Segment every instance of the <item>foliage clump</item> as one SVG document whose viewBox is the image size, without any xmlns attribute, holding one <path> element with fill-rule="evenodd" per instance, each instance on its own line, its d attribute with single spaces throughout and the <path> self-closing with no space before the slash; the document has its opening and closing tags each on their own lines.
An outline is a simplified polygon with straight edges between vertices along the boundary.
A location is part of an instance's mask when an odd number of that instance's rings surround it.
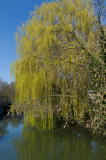
<svg viewBox="0 0 106 160">
<path fill-rule="evenodd" d="M 11 71 L 11 75 L 13 72 L 16 82 L 15 105 L 17 110 L 22 110 L 36 118 L 40 118 L 42 122 L 42 126 L 44 129 L 48 128 L 49 129 L 53 128 L 53 121 L 56 115 L 59 119 L 63 119 L 66 123 L 66 124 L 70 121 L 77 121 L 78 123 L 85 122 L 85 115 L 88 114 L 88 120 L 89 118 L 89 114 L 90 106 L 88 94 L 88 89 L 91 89 L 91 82 L 94 78 L 94 74 L 91 79 L 89 78 L 90 72 L 90 67 L 92 67 L 92 58 L 98 62 L 98 51 L 99 45 L 95 42 L 97 41 L 96 32 L 97 34 L 96 17 L 94 11 L 94 7 L 91 0 L 57 0 L 56 2 L 44 3 L 40 7 L 36 7 L 35 11 L 32 13 L 32 17 L 20 28 L 16 34 L 17 50 L 18 57 L 15 63 L 12 64 Z"/>
</svg>

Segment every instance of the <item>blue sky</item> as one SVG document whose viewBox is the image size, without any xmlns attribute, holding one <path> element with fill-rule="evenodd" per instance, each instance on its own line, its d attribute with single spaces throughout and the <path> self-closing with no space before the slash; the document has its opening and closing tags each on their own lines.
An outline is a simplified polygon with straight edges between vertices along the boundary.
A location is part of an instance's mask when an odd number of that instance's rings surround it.
<svg viewBox="0 0 106 160">
<path fill-rule="evenodd" d="M 17 26 L 21 26 L 22 22 L 26 22 L 27 21 L 29 16 L 30 16 L 30 11 L 31 13 L 34 9 L 35 4 L 36 5 L 40 6 L 42 2 L 44 2 L 47 0 L 0 0 L 0 76 L 3 80 L 8 82 L 9 84 L 10 82 L 10 65 L 14 60 L 15 62 L 16 56 L 16 51 L 15 38 L 15 34 L 17 30 Z"/>
</svg>

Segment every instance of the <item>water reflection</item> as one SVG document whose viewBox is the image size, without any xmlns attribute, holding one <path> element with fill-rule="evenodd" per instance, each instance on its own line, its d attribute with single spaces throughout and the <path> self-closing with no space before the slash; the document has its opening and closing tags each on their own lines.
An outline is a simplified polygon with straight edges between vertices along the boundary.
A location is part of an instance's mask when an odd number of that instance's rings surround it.
<svg viewBox="0 0 106 160">
<path fill-rule="evenodd" d="M 37 129 L 28 124 L 23 123 L 23 117 L 21 116 L 15 116 L 13 117 L 8 117 L 0 122 L 0 160 L 9 160 L 7 159 L 16 160 L 105 160 L 106 156 L 105 157 L 106 149 L 106 139 L 96 138 L 91 136 L 88 132 L 82 131 L 76 127 L 58 128 L 48 132 L 46 130 L 45 132 L 39 129 Z"/>
<path fill-rule="evenodd" d="M 4 136 L 4 135 L 8 134 L 8 130 L 7 129 L 8 123 L 4 122 L 5 123 L 0 123 L 0 138 L 1 140 Z"/>
<path fill-rule="evenodd" d="M 0 124 L 0 138 L 1 140 L 4 136 L 9 134 L 9 127 L 8 129 L 9 125 L 13 127 L 17 127 L 17 129 L 22 122 L 23 117 L 21 114 L 20 116 L 14 115 L 15 116 L 11 116 L 5 117 L 4 121 L 3 119 L 1 119 Z"/>
<path fill-rule="evenodd" d="M 59 128 L 52 131 L 46 132 L 42 131 L 27 125 L 23 127 L 22 135 L 18 138 L 16 138 L 14 137 L 12 141 L 14 146 L 17 150 L 17 159 L 20 160 L 98 160 L 102 159 L 101 160 L 105 159 L 105 151 L 106 151 L 103 143 L 98 145 L 98 142 L 89 135 L 79 131 L 74 128 L 70 127 L 63 129 L 64 128 Z"/>
<path fill-rule="evenodd" d="M 12 142 L 12 138 L 13 136 L 18 137 L 21 135 L 23 127 L 23 117 L 21 115 L 19 116 L 16 115 L 11 117 L 10 116 L 6 117 L 2 117 L 0 121 L 0 160 L 16 160 L 17 158 L 16 156 L 17 152 L 15 148 L 13 147 Z"/>
</svg>

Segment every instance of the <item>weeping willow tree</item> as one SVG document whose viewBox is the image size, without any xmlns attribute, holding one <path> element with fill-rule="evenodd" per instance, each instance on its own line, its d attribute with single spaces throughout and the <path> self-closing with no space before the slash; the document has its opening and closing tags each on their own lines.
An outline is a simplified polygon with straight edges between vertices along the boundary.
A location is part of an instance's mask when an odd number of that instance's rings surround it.
<svg viewBox="0 0 106 160">
<path fill-rule="evenodd" d="M 87 57 L 90 56 L 90 57 L 98 55 L 97 48 L 95 47 L 95 43 L 96 39 L 95 34 L 96 30 L 95 23 L 96 18 L 94 12 L 94 8 L 90 0 L 57 0 L 56 2 L 44 3 L 40 7 L 36 7 L 35 11 L 32 14 L 31 18 L 24 24 L 18 30 L 16 34 L 17 53 L 18 57 L 16 61 L 11 65 L 11 75 L 14 74 L 15 79 L 16 83 L 15 90 L 15 108 L 37 118 L 40 119 L 43 129 L 49 129 L 53 128 L 54 113 L 59 119 L 63 118 L 67 122 L 71 120 L 79 121 L 83 120 L 86 113 L 89 109 L 87 91 L 89 88 L 89 74 L 87 73 L 88 61 Z M 92 55 L 90 54 L 92 50 Z"/>
</svg>

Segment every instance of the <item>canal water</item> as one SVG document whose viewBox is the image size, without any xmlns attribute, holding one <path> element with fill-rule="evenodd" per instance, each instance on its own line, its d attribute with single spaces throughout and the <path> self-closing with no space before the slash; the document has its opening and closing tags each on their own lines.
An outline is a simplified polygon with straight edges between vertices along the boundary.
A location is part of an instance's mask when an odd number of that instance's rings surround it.
<svg viewBox="0 0 106 160">
<path fill-rule="evenodd" d="M 90 133 L 75 126 L 71 126 L 66 128 L 61 127 L 53 130 L 54 131 L 43 131 L 32 127 L 28 125 L 24 125 L 23 117 L 21 116 L 16 116 L 12 117 L 7 117 L 0 121 L 0 160 L 106 160 L 106 139 L 101 137 L 95 137 L 90 134 Z"/>
</svg>

